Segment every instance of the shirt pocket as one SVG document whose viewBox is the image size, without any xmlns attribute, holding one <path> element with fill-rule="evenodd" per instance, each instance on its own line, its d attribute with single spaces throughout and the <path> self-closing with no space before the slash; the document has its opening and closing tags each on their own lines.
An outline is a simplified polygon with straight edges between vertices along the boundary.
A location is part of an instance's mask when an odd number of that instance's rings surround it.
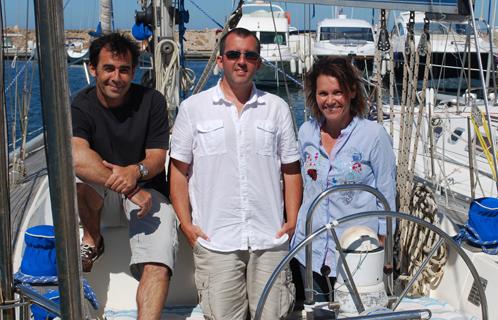
<svg viewBox="0 0 498 320">
<path fill-rule="evenodd" d="M 277 128 L 274 122 L 270 120 L 260 120 L 256 122 L 256 152 L 261 155 L 267 156 L 271 156 L 276 154 L 277 137 Z"/>
<path fill-rule="evenodd" d="M 224 124 L 222 120 L 210 120 L 208 121 L 203 121 L 198 123 L 196 127 L 198 140 L 197 143 L 197 150 L 199 155 L 213 155 L 226 153 L 226 141 Z"/>
</svg>

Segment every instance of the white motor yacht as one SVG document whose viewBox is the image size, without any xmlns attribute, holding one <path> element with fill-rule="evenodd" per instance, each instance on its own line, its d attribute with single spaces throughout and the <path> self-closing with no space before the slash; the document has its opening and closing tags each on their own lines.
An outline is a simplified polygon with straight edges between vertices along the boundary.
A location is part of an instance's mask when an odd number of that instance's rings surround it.
<svg viewBox="0 0 498 320">
<path fill-rule="evenodd" d="M 263 65 L 255 76 L 255 82 L 259 85 L 278 85 L 283 84 L 285 76 L 283 72 L 287 74 L 296 74 L 296 56 L 291 53 L 289 42 L 289 28 L 290 16 L 280 6 L 262 1 L 246 3 L 242 7 L 242 16 L 237 26 L 245 28 L 255 33 L 261 44 L 261 57 L 263 61 Z"/>
<path fill-rule="evenodd" d="M 371 24 L 364 20 L 346 18 L 346 15 L 339 15 L 338 19 L 325 19 L 319 22 L 317 26 L 317 31 L 316 40 L 314 44 L 313 53 L 314 56 L 326 56 L 330 55 L 341 56 L 350 56 L 359 61 L 365 61 L 365 63 L 357 63 L 358 67 L 363 68 L 369 61 L 369 66 L 373 60 L 375 52 L 375 45 L 374 30 Z"/>
<path fill-rule="evenodd" d="M 480 83 L 478 70 L 477 51 L 472 29 L 468 21 L 459 16 L 452 16 L 451 19 L 438 20 L 434 17 L 430 17 L 429 29 L 431 49 L 431 86 L 443 89 L 447 92 L 456 91 L 459 87 L 465 90 L 467 86 L 467 78 L 471 83 L 472 87 L 478 87 Z M 407 37 L 407 24 L 410 16 L 409 12 L 403 12 L 396 17 L 392 40 L 394 52 L 395 65 L 399 79 L 403 70 L 405 45 Z M 481 23 L 476 22 L 479 29 L 477 40 L 484 68 L 486 70 L 491 52 L 487 32 Z M 421 36 L 424 31 L 424 20 L 425 14 L 417 11 L 414 18 L 414 34 L 415 48 L 418 48 Z M 418 80 L 423 80 L 423 65 L 425 65 L 425 57 L 421 57 Z M 462 72 L 463 67 L 466 71 Z"/>
</svg>

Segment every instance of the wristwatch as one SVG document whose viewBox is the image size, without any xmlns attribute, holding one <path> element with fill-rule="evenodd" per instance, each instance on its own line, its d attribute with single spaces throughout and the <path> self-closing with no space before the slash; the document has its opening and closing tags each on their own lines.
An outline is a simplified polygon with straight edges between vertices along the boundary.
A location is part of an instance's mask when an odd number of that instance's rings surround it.
<svg viewBox="0 0 498 320">
<path fill-rule="evenodd" d="M 143 179 L 143 178 L 147 177 L 147 176 L 149 172 L 146 166 L 142 163 L 139 163 L 137 164 L 139 169 L 140 177 L 139 179 Z"/>
</svg>

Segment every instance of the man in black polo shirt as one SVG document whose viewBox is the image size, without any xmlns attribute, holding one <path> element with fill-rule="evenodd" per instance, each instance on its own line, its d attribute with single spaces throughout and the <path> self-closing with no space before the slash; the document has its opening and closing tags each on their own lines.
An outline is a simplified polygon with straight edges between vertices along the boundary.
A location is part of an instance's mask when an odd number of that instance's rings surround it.
<svg viewBox="0 0 498 320">
<path fill-rule="evenodd" d="M 169 133 L 165 99 L 159 92 L 132 83 L 139 52 L 135 44 L 125 36 L 113 33 L 94 40 L 90 47 L 90 71 L 96 80 L 96 85 L 85 89 L 78 93 L 72 104 L 73 137 L 72 141 L 74 164 L 77 177 L 77 186 L 79 213 L 84 232 L 81 247 L 83 272 L 90 272 L 94 263 L 104 251 L 104 240 L 100 232 L 100 216 L 125 211 L 129 221 L 131 256 L 130 271 L 140 282 L 137 292 L 138 319 L 159 319 L 167 294 L 170 277 L 172 273 L 177 243 L 177 224 L 175 215 L 166 197 L 165 162 Z"/>
</svg>

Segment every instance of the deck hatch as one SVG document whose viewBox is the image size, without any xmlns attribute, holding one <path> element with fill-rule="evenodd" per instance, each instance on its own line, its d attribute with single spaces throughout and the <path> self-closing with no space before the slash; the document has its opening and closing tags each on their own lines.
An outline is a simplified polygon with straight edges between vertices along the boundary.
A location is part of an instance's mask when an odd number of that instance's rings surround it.
<svg viewBox="0 0 498 320">
<path fill-rule="evenodd" d="M 476 281 L 474 279 L 470 292 L 469 291 L 468 301 L 478 307 L 480 306 L 480 298 L 479 293 L 477 287 Z M 486 289 L 487 283 L 488 281 L 485 279 L 481 277 L 480 276 L 480 280 L 484 288 L 485 289 Z"/>
</svg>

